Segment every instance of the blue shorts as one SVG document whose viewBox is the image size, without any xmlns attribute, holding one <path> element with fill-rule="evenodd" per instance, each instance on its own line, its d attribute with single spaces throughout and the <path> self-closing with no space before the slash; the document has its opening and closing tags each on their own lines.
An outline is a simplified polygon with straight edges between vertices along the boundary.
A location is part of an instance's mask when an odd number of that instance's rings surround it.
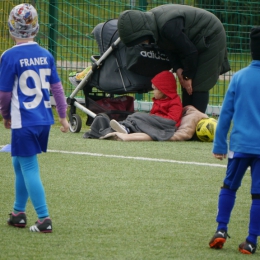
<svg viewBox="0 0 260 260">
<path fill-rule="evenodd" d="M 49 134 L 51 126 L 49 125 L 45 125 L 43 126 L 39 126 L 25 127 L 18 129 L 12 129 L 11 140 L 11 155 L 14 156 L 19 156 L 26 157 L 41 153 L 42 152 L 46 152 L 48 143 Z"/>
<path fill-rule="evenodd" d="M 229 158 L 228 161 L 226 176 L 224 180 L 224 184 L 228 185 L 231 190 L 237 190 L 241 185 L 242 180 L 247 169 L 249 166 L 251 169 L 251 177 L 252 181 L 251 186 L 251 194 L 260 194 L 260 159 L 258 155 L 250 155 L 252 156 L 244 157 L 237 157 Z"/>
</svg>

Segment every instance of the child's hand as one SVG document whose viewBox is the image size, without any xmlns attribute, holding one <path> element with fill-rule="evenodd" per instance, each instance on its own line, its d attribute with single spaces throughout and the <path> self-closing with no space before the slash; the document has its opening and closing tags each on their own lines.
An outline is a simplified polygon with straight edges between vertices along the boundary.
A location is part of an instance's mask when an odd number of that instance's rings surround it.
<svg viewBox="0 0 260 260">
<path fill-rule="evenodd" d="M 11 127 L 11 119 L 3 119 L 4 125 L 6 129 L 10 129 Z"/>
<path fill-rule="evenodd" d="M 60 128 L 61 131 L 65 133 L 68 132 L 69 128 L 69 124 L 66 118 L 60 118 L 59 121 L 60 122 L 62 126 Z"/>
<path fill-rule="evenodd" d="M 213 152 L 213 156 L 217 159 L 222 160 L 225 158 L 226 158 L 226 154 L 214 154 Z"/>
</svg>

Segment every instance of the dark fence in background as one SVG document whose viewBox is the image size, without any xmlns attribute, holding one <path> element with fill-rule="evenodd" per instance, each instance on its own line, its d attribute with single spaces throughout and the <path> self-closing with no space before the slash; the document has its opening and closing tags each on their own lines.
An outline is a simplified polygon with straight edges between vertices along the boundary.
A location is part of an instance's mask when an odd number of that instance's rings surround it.
<svg viewBox="0 0 260 260">
<path fill-rule="evenodd" d="M 210 105 L 216 106 L 220 106 L 229 83 L 230 77 L 236 71 L 248 65 L 250 61 L 249 44 L 249 35 L 250 29 L 254 26 L 260 25 L 260 1 L 218 0 L 179 0 L 171 1 L 149 0 L 94 0 L 90 1 L 74 0 L 53 0 L 49 1 L 44 0 L 40 1 L 27 1 L 35 6 L 39 15 L 40 31 L 36 39 L 42 46 L 50 50 L 55 57 L 66 95 L 70 95 L 73 90 L 73 88 L 68 79 L 68 74 L 73 71 L 80 71 L 89 64 L 91 55 L 99 55 L 97 45 L 91 34 L 94 27 L 98 24 L 112 18 L 117 18 L 120 12 L 129 9 L 136 9 L 145 11 L 162 4 L 172 3 L 179 4 L 185 4 L 205 9 L 215 14 L 222 22 L 226 30 L 228 50 L 232 71 L 221 77 L 215 87 L 210 91 Z M 0 32 L 0 53 L 14 44 L 9 35 L 7 24 L 7 20 L 11 9 L 16 5 L 25 1 L 7 0 L 1 1 L 0 2 L 1 17 L 0 20 L 1 27 Z"/>
</svg>

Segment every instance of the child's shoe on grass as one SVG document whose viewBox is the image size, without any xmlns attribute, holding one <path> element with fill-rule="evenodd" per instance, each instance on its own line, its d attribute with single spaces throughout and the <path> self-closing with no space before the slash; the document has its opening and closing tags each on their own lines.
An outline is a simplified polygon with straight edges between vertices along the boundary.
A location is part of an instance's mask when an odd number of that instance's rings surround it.
<svg viewBox="0 0 260 260">
<path fill-rule="evenodd" d="M 11 226 L 22 228 L 24 228 L 25 227 L 27 222 L 26 215 L 24 212 L 20 212 L 16 214 L 13 212 L 9 214 L 10 216 L 8 220 L 7 219 L 7 224 Z"/>
<path fill-rule="evenodd" d="M 239 245 L 239 251 L 244 254 L 254 254 L 256 250 L 256 248 L 257 246 L 252 243 L 250 243 L 250 242 L 246 240 L 247 241 L 245 241 Z"/>
<path fill-rule="evenodd" d="M 43 221 L 37 220 L 35 223 L 35 225 L 31 226 L 30 229 L 31 232 L 35 232 L 50 233 L 52 232 L 52 223 L 51 219 L 47 217 L 47 219 L 46 217 Z"/>
<path fill-rule="evenodd" d="M 212 238 L 209 243 L 209 246 L 212 248 L 218 249 L 222 249 L 223 246 L 226 241 L 227 237 L 231 237 L 227 234 L 227 231 L 221 230 L 220 230 L 216 232 Z"/>
</svg>

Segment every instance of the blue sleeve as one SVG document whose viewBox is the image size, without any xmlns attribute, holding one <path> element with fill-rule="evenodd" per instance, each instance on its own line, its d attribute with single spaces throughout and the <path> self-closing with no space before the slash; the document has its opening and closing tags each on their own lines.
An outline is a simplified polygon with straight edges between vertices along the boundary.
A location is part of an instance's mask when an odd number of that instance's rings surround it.
<svg viewBox="0 0 260 260">
<path fill-rule="evenodd" d="M 234 75 L 231 81 L 223 102 L 221 111 L 218 122 L 213 144 L 213 148 L 212 152 L 216 154 L 227 154 L 228 150 L 228 144 L 227 137 L 230 127 L 234 112 L 234 102 L 236 83 L 236 75 Z"/>
<path fill-rule="evenodd" d="M 55 61 L 52 55 L 50 53 L 51 57 L 51 73 L 50 84 L 55 84 L 61 81 L 56 68 Z"/>
<path fill-rule="evenodd" d="M 12 92 L 15 78 L 16 73 L 15 72 L 15 67 L 14 65 L 10 63 L 10 59 L 8 59 L 8 54 L 4 53 L 1 58 L 0 67 L 0 90 L 4 92 Z"/>
</svg>

